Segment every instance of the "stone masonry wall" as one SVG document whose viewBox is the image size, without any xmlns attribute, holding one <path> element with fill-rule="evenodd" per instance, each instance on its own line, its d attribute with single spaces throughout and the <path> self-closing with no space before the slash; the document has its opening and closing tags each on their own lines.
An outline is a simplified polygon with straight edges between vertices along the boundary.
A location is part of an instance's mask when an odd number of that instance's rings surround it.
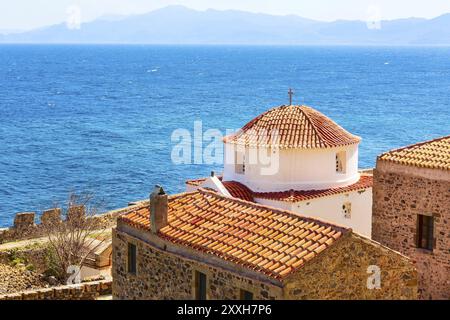
<svg viewBox="0 0 450 320">
<path fill-rule="evenodd" d="M 240 288 L 252 292 L 256 300 L 279 299 L 282 293 L 282 288 L 241 276 L 222 269 L 210 266 L 166 252 L 157 249 L 124 233 L 113 230 L 113 299 L 132 300 L 136 299 L 161 300 L 179 300 L 183 299 L 190 300 L 194 298 L 194 274 L 196 270 L 205 273 L 208 279 L 207 288 L 208 299 L 214 300 L 223 299 L 231 299 L 236 300 L 240 298 Z M 134 243 L 137 247 L 137 275 L 132 275 L 127 273 L 127 258 L 128 242 Z"/>
<path fill-rule="evenodd" d="M 14 224 L 12 227 L 5 229 L 0 229 L 0 243 L 37 238 L 45 236 L 46 232 L 46 225 L 62 221 L 61 213 L 61 209 L 57 208 L 43 211 L 38 224 L 35 223 L 37 213 L 33 212 L 17 213 L 14 219 Z M 137 202 L 125 208 L 114 210 L 88 218 L 95 219 L 95 223 L 99 229 L 112 227 L 116 224 L 116 220 L 119 215 L 125 214 L 143 205 L 147 205 L 149 203 L 144 201 L 140 202 Z M 75 207 L 67 214 L 69 217 L 77 214 L 84 215 L 86 211 L 81 207 Z"/>
<path fill-rule="evenodd" d="M 111 281 L 98 281 L 73 285 L 71 285 L 27 291 L 18 293 L 0 296 L 0 301 L 5 300 L 94 300 L 99 296 L 111 294 L 112 289 L 112 285 Z"/>
<path fill-rule="evenodd" d="M 207 287 L 208 299 L 226 299 L 239 300 L 241 289 L 253 292 L 255 300 L 274 299 L 417 299 L 417 273 L 411 261 L 407 258 L 370 240 L 354 234 L 348 235 L 295 273 L 276 285 L 270 282 L 263 282 L 243 275 L 237 266 L 234 272 L 225 270 L 217 265 L 202 263 L 171 252 L 167 249 L 161 250 L 145 241 L 132 237 L 126 232 L 114 230 L 113 235 L 113 295 L 115 299 L 194 299 L 194 271 L 199 271 L 207 275 L 208 282 Z M 381 289 L 368 290 L 367 286 L 368 274 L 368 266 L 377 265 L 381 272 Z M 133 275 L 127 272 L 127 262 L 128 242 L 137 246 L 137 274 Z M 209 259 L 204 255 L 204 261 Z"/>
<path fill-rule="evenodd" d="M 349 299 L 353 300 L 394 299 L 417 299 L 417 273 L 409 259 L 370 240 L 354 234 L 349 234 L 340 239 L 334 245 L 312 260 L 291 276 L 287 278 L 284 293 L 285 299 Z M 368 279 L 373 273 L 368 273 L 368 266 L 376 266 L 380 268 L 381 274 L 380 289 L 369 289 L 367 285 Z"/>
<path fill-rule="evenodd" d="M 435 169 L 430 173 L 419 168 L 395 165 L 384 161 L 378 161 L 377 168 L 374 175 L 373 214 L 373 239 L 408 256 L 415 262 L 419 276 L 419 292 L 422 299 L 450 299 L 450 172 L 437 173 Z M 434 225 L 435 247 L 432 252 L 417 248 L 416 244 L 417 214 L 433 215 L 434 219 Z"/>
</svg>

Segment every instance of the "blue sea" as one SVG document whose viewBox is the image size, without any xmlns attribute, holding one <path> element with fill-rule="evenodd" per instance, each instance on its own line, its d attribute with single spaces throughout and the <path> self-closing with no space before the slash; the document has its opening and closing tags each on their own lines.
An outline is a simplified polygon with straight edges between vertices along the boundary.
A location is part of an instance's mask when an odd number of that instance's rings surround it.
<svg viewBox="0 0 450 320">
<path fill-rule="evenodd" d="M 193 131 L 194 121 L 202 120 L 204 131 L 211 128 L 223 130 L 239 128 L 252 118 L 270 108 L 288 102 L 287 90 L 291 87 L 295 90 L 294 103 L 312 106 L 330 117 L 351 132 L 364 138 L 360 150 L 360 168 L 374 167 L 377 154 L 390 149 L 450 134 L 450 48 L 348 47 L 139 46 L 71 46 L 3 45 L 0 49 L 0 226 L 8 226 L 16 212 L 41 210 L 64 201 L 70 192 L 93 192 L 105 210 L 126 206 L 128 202 L 146 198 L 154 185 L 160 183 L 171 193 L 183 191 L 185 179 L 206 176 L 212 170 L 221 171 L 221 165 L 176 165 L 171 162 L 172 132 L 179 128 Z"/>
</svg>

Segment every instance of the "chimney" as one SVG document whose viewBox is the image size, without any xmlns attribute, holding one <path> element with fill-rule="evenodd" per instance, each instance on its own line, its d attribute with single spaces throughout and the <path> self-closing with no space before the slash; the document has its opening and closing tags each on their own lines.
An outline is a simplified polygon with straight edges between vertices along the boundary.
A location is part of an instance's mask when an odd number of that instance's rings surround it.
<svg viewBox="0 0 450 320">
<path fill-rule="evenodd" d="M 150 215 L 151 229 L 152 233 L 158 233 L 160 229 L 164 228 L 168 223 L 167 214 L 168 216 L 168 197 L 161 186 L 157 185 L 154 189 L 150 196 Z"/>
</svg>

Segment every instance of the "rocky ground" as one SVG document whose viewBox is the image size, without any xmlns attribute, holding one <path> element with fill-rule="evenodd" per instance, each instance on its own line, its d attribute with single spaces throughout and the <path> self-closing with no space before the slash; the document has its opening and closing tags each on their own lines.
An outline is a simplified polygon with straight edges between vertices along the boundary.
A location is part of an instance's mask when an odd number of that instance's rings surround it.
<svg viewBox="0 0 450 320">
<path fill-rule="evenodd" d="M 46 258 L 47 258 L 46 245 L 49 238 L 44 237 L 32 239 L 21 240 L 0 244 L 0 295 L 8 294 L 30 290 L 52 287 L 60 285 L 59 281 L 53 276 L 44 276 L 48 268 Z M 109 228 L 108 231 L 100 230 L 92 233 L 89 237 L 97 239 L 107 240 L 111 238 L 111 231 Z M 89 280 L 91 281 L 102 280 L 105 278 L 98 276 L 91 279 L 84 279 L 85 281 Z"/>
<path fill-rule="evenodd" d="M 40 288 L 44 288 L 49 286 L 47 282 L 42 279 L 42 276 L 34 272 L 26 270 L 25 268 L 19 267 L 15 267 L 8 265 L 4 264 L 0 264 L 0 294 L 7 294 L 22 291 Z"/>
</svg>

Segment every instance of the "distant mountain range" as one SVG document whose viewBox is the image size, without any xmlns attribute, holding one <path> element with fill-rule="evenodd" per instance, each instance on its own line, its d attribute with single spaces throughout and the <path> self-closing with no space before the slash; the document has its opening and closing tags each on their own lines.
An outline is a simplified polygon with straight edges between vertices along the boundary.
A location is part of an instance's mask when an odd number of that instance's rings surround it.
<svg viewBox="0 0 450 320">
<path fill-rule="evenodd" d="M 293 15 L 281 16 L 234 11 L 219 11 L 215 10 L 199 11 L 180 6 L 170 6 L 146 14 L 130 16 L 103 17 L 92 22 L 82 24 L 79 29 L 69 29 L 64 23 L 26 32 L 0 35 L 0 43 L 58 43 L 103 44 L 107 43 L 120 44 L 245 44 L 262 45 L 266 44 L 277 45 L 450 45 L 450 13 L 431 19 L 413 18 L 387 21 L 371 24 L 361 21 L 350 21 L 340 20 L 333 22 L 320 22 Z"/>
<path fill-rule="evenodd" d="M 25 30 L 13 29 L 0 29 L 0 35 L 4 35 L 18 33 L 23 33 L 24 31 Z"/>
</svg>

